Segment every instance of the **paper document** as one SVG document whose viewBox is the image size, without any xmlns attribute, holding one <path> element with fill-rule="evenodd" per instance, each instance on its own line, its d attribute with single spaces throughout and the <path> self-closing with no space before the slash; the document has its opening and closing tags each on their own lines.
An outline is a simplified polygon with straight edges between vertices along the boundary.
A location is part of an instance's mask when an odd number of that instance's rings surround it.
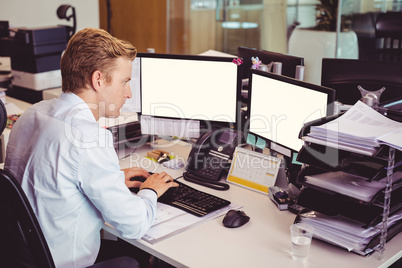
<svg viewBox="0 0 402 268">
<path fill-rule="evenodd" d="M 381 142 L 385 144 L 386 145 L 393 147 L 399 150 L 402 150 L 402 128 L 391 133 L 385 135 L 380 138 Z"/>
<path fill-rule="evenodd" d="M 308 136 L 303 138 L 306 141 L 314 142 L 318 144 L 327 145 L 335 148 L 344 149 L 350 147 L 350 151 L 372 155 L 382 143 L 400 150 L 402 150 L 402 123 L 390 119 L 376 111 L 359 100 L 354 106 L 338 118 L 320 126 L 312 126 L 311 131 Z"/>
<path fill-rule="evenodd" d="M 158 202 L 157 207 L 157 215 L 155 220 L 152 226 L 148 231 L 142 238 L 143 240 L 153 244 L 171 236 L 182 232 L 196 226 L 200 224 L 225 214 L 228 210 L 233 209 L 238 209 L 242 207 L 237 205 L 232 204 L 228 206 L 208 214 L 202 217 L 198 217 L 193 215 L 171 206 L 164 204 Z"/>
<path fill-rule="evenodd" d="M 365 255 L 372 252 L 372 250 L 376 245 L 368 246 L 376 236 L 380 235 L 382 222 L 375 226 L 367 228 L 361 227 L 361 224 L 355 221 L 339 216 L 329 216 L 316 212 L 310 212 L 301 215 L 299 222 L 308 223 L 314 227 L 314 238 L 316 238 L 331 243 L 346 249 L 349 251 L 353 251 L 362 255 Z M 400 225 L 402 217 L 402 211 L 397 213 L 389 218 L 388 226 L 390 227 L 395 224 Z"/>
<path fill-rule="evenodd" d="M 208 50 L 204 52 L 199 54 L 199 55 L 206 56 L 210 56 L 225 57 L 236 58 L 237 56 L 230 54 L 214 50 L 210 50 L 212 49 Z"/>
<path fill-rule="evenodd" d="M 7 102 L 9 103 L 5 103 L 5 107 L 7 112 L 7 115 L 22 114 L 24 111 L 18 107 L 13 103 L 11 102 Z"/>
<path fill-rule="evenodd" d="M 335 172 L 328 172 L 320 174 L 305 176 L 306 183 L 313 185 L 336 192 L 360 200 L 367 202 L 371 201 L 377 193 L 386 187 L 386 178 L 379 181 L 374 181 L 370 182 L 365 178 L 351 174 L 341 171 L 337 171 Z M 396 178 L 400 178 L 402 172 L 399 171 L 394 174 Z"/>
</svg>

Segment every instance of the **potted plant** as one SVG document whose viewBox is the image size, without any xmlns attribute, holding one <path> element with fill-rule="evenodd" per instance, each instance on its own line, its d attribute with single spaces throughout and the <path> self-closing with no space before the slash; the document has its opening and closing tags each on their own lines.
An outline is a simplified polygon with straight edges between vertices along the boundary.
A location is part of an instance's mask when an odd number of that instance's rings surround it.
<svg viewBox="0 0 402 268">
<path fill-rule="evenodd" d="M 337 24 L 339 0 L 320 0 L 316 8 L 316 25 L 309 28 L 295 28 L 289 40 L 289 54 L 304 57 L 305 61 L 305 80 L 317 84 L 321 84 L 321 66 L 322 58 L 343 58 L 358 59 L 358 43 L 356 34 L 350 30 L 350 21 L 348 16 L 341 16 L 340 31 L 337 43 Z"/>
</svg>

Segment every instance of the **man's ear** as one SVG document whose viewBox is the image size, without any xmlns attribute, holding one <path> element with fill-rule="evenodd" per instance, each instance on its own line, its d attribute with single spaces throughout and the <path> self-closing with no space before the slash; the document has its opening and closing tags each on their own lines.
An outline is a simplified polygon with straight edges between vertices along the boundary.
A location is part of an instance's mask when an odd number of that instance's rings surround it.
<svg viewBox="0 0 402 268">
<path fill-rule="evenodd" d="M 102 73 L 99 71 L 95 71 L 92 75 L 92 86 L 95 91 L 99 91 L 103 84 L 104 83 Z"/>
</svg>

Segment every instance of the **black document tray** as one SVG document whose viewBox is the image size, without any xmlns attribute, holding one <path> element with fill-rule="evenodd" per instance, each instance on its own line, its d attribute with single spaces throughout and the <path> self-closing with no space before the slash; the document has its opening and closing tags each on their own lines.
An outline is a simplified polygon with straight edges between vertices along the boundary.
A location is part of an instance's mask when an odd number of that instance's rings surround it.
<svg viewBox="0 0 402 268">
<path fill-rule="evenodd" d="M 332 191 L 328 189 L 319 187 L 319 186 L 306 182 L 305 176 L 308 176 L 320 174 L 328 172 L 328 170 L 323 169 L 312 166 L 304 166 L 301 170 L 297 176 L 296 180 L 298 184 L 324 192 L 329 193 L 333 193 L 338 195 L 343 196 L 343 195 L 337 192 Z M 377 192 L 374 196 L 370 202 L 364 202 L 366 201 L 356 199 L 356 202 L 366 203 L 367 204 L 374 204 L 379 206 L 383 206 L 384 194 L 382 189 Z M 392 197 L 394 194 L 393 192 L 402 187 L 402 177 L 394 175 L 393 174 L 392 191 Z M 398 168 L 399 171 L 402 167 L 402 166 L 399 166 Z M 348 196 L 344 196 L 350 198 L 354 199 Z M 393 169 L 395 171 L 398 169 Z"/>
<path fill-rule="evenodd" d="M 363 156 L 359 154 L 322 145 L 309 142 L 305 142 L 303 146 L 300 150 L 297 156 L 297 161 L 310 165 L 331 171 L 342 170 L 349 173 L 362 176 L 371 181 L 381 179 L 386 176 L 386 167 L 388 166 L 389 148 L 388 146 L 380 146 L 373 156 Z M 343 113 L 325 117 L 306 123 L 302 128 L 299 134 L 300 140 L 310 132 L 311 126 L 321 125 L 340 117 Z M 395 167 L 402 165 L 402 152 L 396 149 L 395 154 Z M 402 122 L 402 117 L 400 119 Z"/>
<path fill-rule="evenodd" d="M 380 147 L 385 151 L 383 156 L 379 157 L 371 157 L 332 148 L 316 144 L 311 143 L 307 145 L 305 144 L 298 153 L 297 160 L 302 163 L 329 171 L 336 171 L 341 170 L 345 172 L 363 177 L 370 181 L 383 179 L 387 175 L 388 157 L 384 157 L 388 154 L 387 147 Z M 402 152 L 397 150 L 395 153 L 395 167 L 394 172 L 402 169 Z M 319 157 L 313 154 L 318 154 Z"/>
<path fill-rule="evenodd" d="M 374 203 L 359 202 L 358 200 L 333 192 L 312 188 L 303 188 L 299 194 L 296 203 L 301 206 L 321 213 L 330 216 L 343 216 L 347 218 L 352 219 L 360 223 L 363 228 L 367 228 L 376 225 L 382 221 L 382 217 L 383 207 Z M 400 187 L 391 193 L 390 216 L 402 210 L 402 187 Z"/>
</svg>

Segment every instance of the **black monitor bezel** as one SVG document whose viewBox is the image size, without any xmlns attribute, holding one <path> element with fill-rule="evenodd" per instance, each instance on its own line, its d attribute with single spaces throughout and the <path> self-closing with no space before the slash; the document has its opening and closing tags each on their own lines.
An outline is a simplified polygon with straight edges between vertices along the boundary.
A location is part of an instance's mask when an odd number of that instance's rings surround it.
<svg viewBox="0 0 402 268">
<path fill-rule="evenodd" d="M 241 85 L 238 78 L 241 74 L 241 67 L 237 64 L 236 90 L 236 94 L 235 117 L 234 122 L 220 121 L 207 120 L 203 120 L 191 118 L 184 118 L 161 116 L 156 116 L 144 114 L 142 112 L 143 103 L 142 102 L 142 66 L 140 72 L 140 86 L 141 84 L 140 94 L 141 102 L 140 100 L 141 108 L 141 112 L 137 113 L 140 119 L 142 115 L 151 116 L 155 118 L 169 119 L 186 120 L 193 120 L 200 121 L 200 127 L 207 130 L 211 128 L 213 129 L 218 128 L 225 127 L 234 129 L 240 126 L 241 118 L 240 120 L 241 112 L 241 103 L 240 99 L 241 93 Z M 152 58 L 172 59 L 187 60 L 209 61 L 224 62 L 231 62 L 235 64 L 234 60 L 236 57 L 211 56 L 205 55 L 197 55 L 175 54 L 151 53 L 137 53 L 137 57 L 139 57 L 141 62 L 143 57 Z M 142 65 L 142 62 L 139 63 Z"/>
<path fill-rule="evenodd" d="M 249 78 L 249 71 L 252 65 L 248 63 L 252 57 L 258 56 L 262 63 L 267 64 L 271 62 L 282 62 L 282 75 L 294 78 L 296 77 L 296 66 L 299 65 L 304 66 L 304 58 L 287 54 L 280 53 L 276 52 L 253 48 L 241 46 L 238 49 L 238 57 L 242 58 L 243 62 L 243 66 L 241 76 L 238 76 L 242 79 Z M 249 57 L 246 60 L 245 56 Z"/>
<path fill-rule="evenodd" d="M 325 93 L 327 94 L 327 107 L 326 116 L 332 115 L 334 112 L 335 90 L 331 88 L 310 83 L 288 77 L 272 73 L 259 70 L 251 69 L 249 77 L 249 93 L 247 115 L 247 121 L 244 127 L 244 131 L 246 135 L 251 134 L 257 137 L 266 141 L 266 147 L 272 149 L 272 144 L 278 145 L 290 151 L 292 155 L 298 151 L 278 142 L 270 140 L 267 138 L 250 131 L 250 115 L 252 107 L 251 105 L 252 95 L 252 80 L 253 74 L 259 75 L 280 81 L 303 87 Z"/>
</svg>

